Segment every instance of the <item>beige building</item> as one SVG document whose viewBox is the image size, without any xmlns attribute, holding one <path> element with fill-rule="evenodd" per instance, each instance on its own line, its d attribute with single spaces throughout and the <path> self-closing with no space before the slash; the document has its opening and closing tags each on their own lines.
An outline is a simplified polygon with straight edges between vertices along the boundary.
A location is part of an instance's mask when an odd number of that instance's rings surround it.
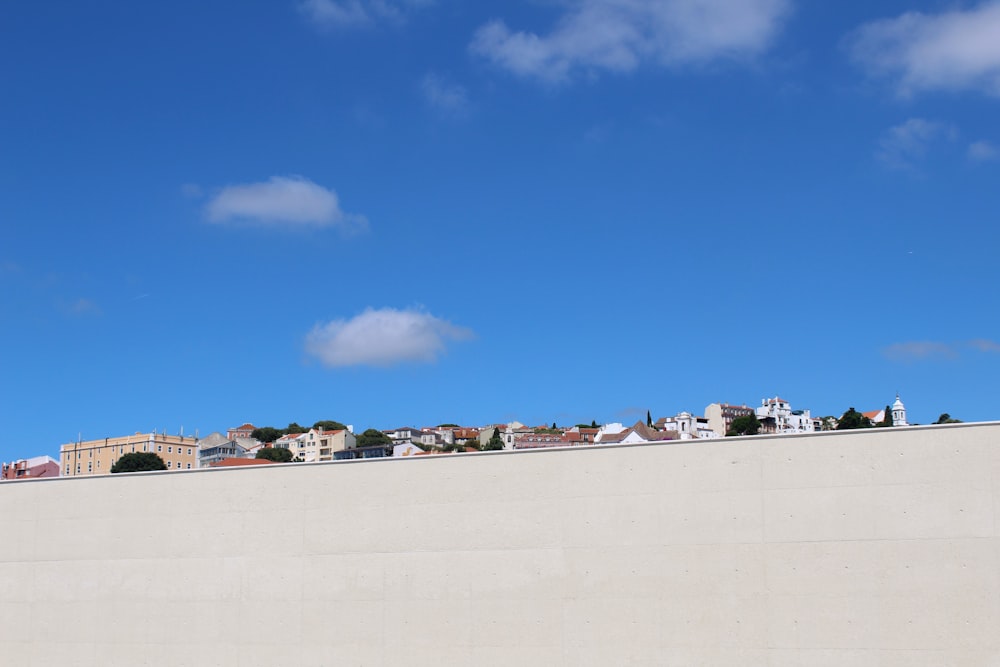
<svg viewBox="0 0 1000 667">
<path fill-rule="evenodd" d="M 198 440 L 190 436 L 160 434 L 153 432 L 63 444 L 60 448 L 60 474 L 66 477 L 108 474 L 116 461 L 124 454 L 136 452 L 154 452 L 163 459 L 169 470 L 176 470 L 197 468 L 198 454 Z"/>
<path fill-rule="evenodd" d="M 332 461 L 336 452 L 354 448 L 356 444 L 356 436 L 348 430 L 341 430 L 327 431 L 314 428 L 305 433 L 295 434 L 289 434 L 280 438 L 274 443 L 274 447 L 289 449 L 295 458 L 305 462 L 315 462 Z"/>
</svg>

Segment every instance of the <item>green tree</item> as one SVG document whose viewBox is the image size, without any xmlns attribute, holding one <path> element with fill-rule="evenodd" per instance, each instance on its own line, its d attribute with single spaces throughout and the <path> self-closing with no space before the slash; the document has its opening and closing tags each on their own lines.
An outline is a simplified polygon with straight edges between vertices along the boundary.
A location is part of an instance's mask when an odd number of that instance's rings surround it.
<svg viewBox="0 0 1000 667">
<path fill-rule="evenodd" d="M 459 428 L 461 427 L 457 424 L 451 423 L 443 423 L 445 424 L 440 424 L 439 423 L 438 428 Z"/>
<path fill-rule="evenodd" d="M 751 414 L 734 418 L 726 434 L 727 436 L 758 435 L 760 428 L 760 423 L 755 414 Z"/>
<path fill-rule="evenodd" d="M 269 426 L 257 428 L 252 432 L 251 437 L 263 443 L 272 443 L 285 434 L 282 430 Z"/>
<path fill-rule="evenodd" d="M 952 418 L 949 413 L 942 413 L 939 417 L 935 424 L 943 424 L 962 423 L 962 421 L 958 419 Z"/>
<path fill-rule="evenodd" d="M 285 434 L 293 434 L 304 433 L 309 431 L 309 429 L 300 425 L 295 422 L 291 422 L 285 430 Z"/>
<path fill-rule="evenodd" d="M 369 428 L 356 437 L 356 448 L 362 448 L 380 446 L 387 446 L 392 444 L 392 440 L 385 434 L 379 430 Z"/>
<path fill-rule="evenodd" d="M 495 428 L 492 436 L 482 448 L 483 451 L 496 451 L 504 449 L 504 444 L 500 429 Z"/>
<path fill-rule="evenodd" d="M 893 423 L 892 416 L 891 407 L 888 405 L 886 405 L 883 415 L 883 419 L 876 425 L 879 427 L 891 427 Z"/>
<path fill-rule="evenodd" d="M 150 452 L 136 452 L 123 455 L 115 462 L 110 471 L 112 473 L 123 473 L 149 471 L 163 470 L 167 470 L 167 466 L 161 457 L 154 453 Z"/>
<path fill-rule="evenodd" d="M 314 423 L 313 428 L 321 430 L 332 431 L 347 430 L 347 426 L 344 424 L 337 421 L 329 420 L 322 420 Z"/>
<path fill-rule="evenodd" d="M 598 428 L 598 426 L 596 422 L 596 420 L 592 420 L 592 422 L 590 426 L 590 428 Z"/>
<path fill-rule="evenodd" d="M 646 426 L 652 428 L 653 426 L 653 422 L 651 416 L 651 414 L 649 410 L 647 410 L 647 415 Z"/>
<path fill-rule="evenodd" d="M 282 463 L 293 462 L 293 454 L 290 449 L 283 447 L 266 447 L 258 449 L 255 459 L 263 459 Z"/>
<path fill-rule="evenodd" d="M 872 426 L 870 419 L 859 412 L 856 411 L 854 407 L 850 407 L 849 410 L 842 415 L 836 430 L 846 430 L 868 428 Z"/>
</svg>

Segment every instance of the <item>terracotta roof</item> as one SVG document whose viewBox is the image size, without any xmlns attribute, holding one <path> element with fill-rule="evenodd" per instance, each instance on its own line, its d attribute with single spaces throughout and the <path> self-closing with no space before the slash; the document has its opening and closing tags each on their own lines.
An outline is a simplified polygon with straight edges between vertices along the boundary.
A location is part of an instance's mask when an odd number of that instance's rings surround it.
<svg viewBox="0 0 1000 667">
<path fill-rule="evenodd" d="M 875 410 L 864 412 L 861 414 L 871 420 L 873 420 L 877 417 L 881 418 L 885 415 L 883 415 L 884 409 Z"/>
</svg>

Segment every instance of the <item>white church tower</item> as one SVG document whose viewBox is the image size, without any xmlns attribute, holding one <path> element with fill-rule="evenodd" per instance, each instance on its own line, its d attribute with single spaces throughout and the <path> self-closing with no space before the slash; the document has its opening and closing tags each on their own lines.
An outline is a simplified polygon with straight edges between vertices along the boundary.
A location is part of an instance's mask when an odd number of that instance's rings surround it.
<svg viewBox="0 0 1000 667">
<path fill-rule="evenodd" d="M 892 426 L 907 426 L 908 424 L 906 420 L 906 410 L 897 392 L 896 399 L 891 409 L 892 415 Z"/>
</svg>

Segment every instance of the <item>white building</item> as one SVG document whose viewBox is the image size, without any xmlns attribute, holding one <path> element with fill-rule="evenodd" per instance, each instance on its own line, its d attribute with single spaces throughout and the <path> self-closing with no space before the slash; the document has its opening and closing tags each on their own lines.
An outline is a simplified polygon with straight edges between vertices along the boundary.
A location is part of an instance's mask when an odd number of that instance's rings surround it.
<svg viewBox="0 0 1000 667">
<path fill-rule="evenodd" d="M 657 426 L 664 430 L 678 431 L 681 439 L 710 438 L 715 438 L 720 437 L 709 425 L 709 420 L 705 417 L 695 416 L 688 412 L 683 411 L 674 416 L 663 419 L 657 422 Z"/>
<path fill-rule="evenodd" d="M 761 424 L 761 433 L 787 434 L 794 433 L 805 433 L 817 431 L 816 422 L 811 416 L 809 410 L 792 410 L 789 403 L 780 397 L 762 399 L 762 403 L 755 411 L 757 417 Z"/>
<path fill-rule="evenodd" d="M 891 407 L 893 426 L 907 426 L 908 424 L 906 417 L 906 410 L 904 405 L 900 399 L 898 392 L 895 401 Z"/>
</svg>

